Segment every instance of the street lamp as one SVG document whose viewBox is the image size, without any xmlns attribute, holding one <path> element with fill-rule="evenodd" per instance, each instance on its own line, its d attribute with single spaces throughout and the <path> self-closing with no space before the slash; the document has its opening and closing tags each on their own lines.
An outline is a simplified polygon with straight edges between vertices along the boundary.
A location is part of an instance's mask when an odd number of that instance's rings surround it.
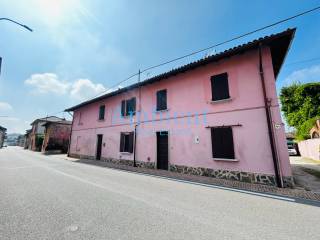
<svg viewBox="0 0 320 240">
<path fill-rule="evenodd" d="M 3 20 L 12 22 L 30 31 L 31 33 L 33 30 L 31 28 L 26 25 L 20 23 L 8 18 L 0 18 L 0 20 Z"/>
<path fill-rule="evenodd" d="M 31 32 L 33 31 L 31 28 L 26 25 L 20 23 L 8 18 L 0 18 L 0 20 L 8 21 L 16 24 L 26 29 Z M 2 59 L 0 56 L 0 75 L 1 73 L 1 67 L 2 63 Z"/>
</svg>

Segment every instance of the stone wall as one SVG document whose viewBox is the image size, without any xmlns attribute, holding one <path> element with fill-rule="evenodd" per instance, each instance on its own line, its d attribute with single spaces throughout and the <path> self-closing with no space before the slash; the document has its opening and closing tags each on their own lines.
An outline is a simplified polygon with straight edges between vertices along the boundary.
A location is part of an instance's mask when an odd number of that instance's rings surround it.
<svg viewBox="0 0 320 240">
<path fill-rule="evenodd" d="M 269 175 L 265 174 L 236 171 L 218 169 L 212 169 L 199 167 L 195 167 L 176 165 L 169 165 L 169 171 L 176 172 L 184 174 L 204 176 L 209 177 L 223 179 L 252 183 L 276 186 L 275 175 Z M 131 160 L 120 159 L 108 158 L 101 158 L 101 161 L 122 165 L 133 166 L 133 161 Z M 147 168 L 152 169 L 156 168 L 155 163 L 153 162 L 145 162 L 137 161 L 136 163 L 137 167 Z M 293 177 L 283 177 L 284 185 L 286 187 L 293 187 L 294 185 Z M 70 157 L 74 157 L 82 159 L 89 159 L 94 160 L 95 158 L 91 156 L 86 156 L 74 154 L 70 154 Z"/>
<path fill-rule="evenodd" d="M 260 184 L 276 186 L 275 175 L 270 175 L 258 173 L 254 173 L 237 171 L 226 170 L 216 169 L 203 168 L 199 167 L 194 167 L 174 165 L 170 165 L 170 171 L 177 172 L 185 174 L 197 175 L 210 177 L 231 180 L 240 181 L 244 182 Z M 283 177 L 284 187 L 294 187 L 293 177 Z"/>
</svg>

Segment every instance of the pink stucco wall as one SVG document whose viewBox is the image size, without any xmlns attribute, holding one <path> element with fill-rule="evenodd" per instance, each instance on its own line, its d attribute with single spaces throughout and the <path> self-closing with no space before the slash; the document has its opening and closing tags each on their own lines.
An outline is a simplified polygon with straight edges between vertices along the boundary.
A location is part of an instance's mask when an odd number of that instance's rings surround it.
<svg viewBox="0 0 320 240">
<path fill-rule="evenodd" d="M 274 170 L 269 140 L 262 88 L 259 72 L 258 51 L 254 50 L 235 56 L 191 70 L 141 88 L 141 109 L 148 117 L 142 116 L 142 120 L 138 127 L 136 159 L 140 161 L 147 161 L 156 162 L 156 131 L 163 130 L 169 131 L 169 163 L 172 164 L 241 171 L 270 174 L 274 174 Z M 103 134 L 103 141 L 105 145 L 102 150 L 102 156 L 107 157 L 127 159 L 133 159 L 133 154 L 123 154 L 119 153 L 120 132 L 133 131 L 135 126 L 130 123 L 130 119 L 125 119 L 120 122 L 113 119 L 118 117 L 121 100 L 136 96 L 137 100 L 137 110 L 139 110 L 138 88 L 124 93 L 83 107 L 74 112 L 73 129 L 70 152 L 75 154 L 95 156 L 96 148 L 96 134 Z M 275 82 L 269 48 L 263 48 L 263 62 L 268 98 L 272 98 L 272 116 L 275 124 L 279 124 L 280 128 L 274 130 L 281 169 L 284 176 L 291 176 L 291 172 L 286 144 L 284 129 L 281 118 L 276 93 Z M 231 125 L 240 124 L 241 126 L 233 128 L 233 132 L 236 161 L 217 161 L 212 158 L 211 139 L 210 130 L 205 126 Z M 211 103 L 211 88 L 210 77 L 227 71 L 229 78 L 229 89 L 232 100 L 218 103 Z M 168 111 L 160 113 L 152 113 L 156 103 L 156 91 L 167 88 Z M 98 111 L 101 104 L 106 104 L 106 116 L 104 121 L 98 121 Z M 159 120 L 161 114 L 170 120 L 148 122 L 153 115 Z M 205 112 L 207 115 L 201 115 L 197 124 L 194 116 L 186 117 L 192 114 Z M 195 137 L 199 138 L 199 143 L 194 142 Z M 171 119 L 178 115 L 179 119 Z M 78 120 L 81 112 L 81 121 Z"/>
<path fill-rule="evenodd" d="M 310 158 L 316 160 L 320 160 L 320 139 L 318 138 L 314 138 L 316 139 L 309 139 L 298 143 L 299 150 L 302 157 Z"/>
</svg>

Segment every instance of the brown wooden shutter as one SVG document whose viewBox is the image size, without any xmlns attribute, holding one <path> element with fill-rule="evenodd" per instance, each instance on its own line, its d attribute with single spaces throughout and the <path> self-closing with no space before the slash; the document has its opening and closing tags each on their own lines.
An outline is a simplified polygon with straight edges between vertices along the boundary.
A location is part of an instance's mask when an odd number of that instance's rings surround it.
<svg viewBox="0 0 320 240">
<path fill-rule="evenodd" d="M 133 115 L 135 115 L 136 109 L 136 98 L 135 97 L 131 99 L 131 110 Z"/>
<path fill-rule="evenodd" d="M 123 152 L 124 152 L 125 138 L 125 137 L 124 133 L 121 133 L 120 136 L 120 150 L 118 151 Z"/>
<path fill-rule="evenodd" d="M 134 132 L 130 132 L 129 135 L 128 151 L 128 152 L 133 153 L 134 139 Z"/>
<path fill-rule="evenodd" d="M 162 110 L 166 110 L 167 108 L 167 90 L 165 89 L 163 90 L 158 91 L 156 95 L 157 95 L 157 111 Z"/>
<path fill-rule="evenodd" d="M 231 127 L 222 127 L 220 128 L 211 128 L 212 149 L 213 158 L 235 159 L 234 150 L 233 135 Z"/>
<path fill-rule="evenodd" d="M 99 120 L 103 120 L 105 116 L 105 105 L 101 105 L 99 108 Z"/>
<path fill-rule="evenodd" d="M 229 92 L 228 79 L 228 74 L 226 73 L 221 73 L 223 74 L 216 75 L 211 77 L 211 81 L 212 99 L 214 101 L 221 100 L 230 98 Z"/>
<path fill-rule="evenodd" d="M 125 115 L 126 112 L 126 108 L 125 110 L 126 106 L 126 101 L 124 100 L 122 100 L 121 105 L 121 116 L 125 116 L 126 114 Z"/>
</svg>

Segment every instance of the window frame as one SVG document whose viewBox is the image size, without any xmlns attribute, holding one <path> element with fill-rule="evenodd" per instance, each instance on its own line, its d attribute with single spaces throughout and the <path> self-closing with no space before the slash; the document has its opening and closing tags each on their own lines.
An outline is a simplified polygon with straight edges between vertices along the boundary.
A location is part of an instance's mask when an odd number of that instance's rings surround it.
<svg viewBox="0 0 320 240">
<path fill-rule="evenodd" d="M 80 110 L 79 113 L 78 125 L 82 125 L 82 121 L 81 123 L 82 117 L 82 113 Z"/>
<path fill-rule="evenodd" d="M 211 101 L 214 102 L 221 102 L 226 101 L 231 99 L 230 93 L 229 80 L 229 76 L 227 72 L 225 72 L 223 73 L 218 74 L 210 76 L 211 92 Z M 226 87 L 226 93 L 222 94 L 219 92 L 220 95 L 225 95 L 223 96 L 215 96 L 218 94 L 214 91 L 219 87 L 215 88 L 215 84 L 216 85 L 218 84 L 214 82 L 217 81 L 221 81 L 224 80 L 226 81 L 223 83 L 220 82 L 220 87 Z M 220 79 L 223 78 L 225 79 Z M 225 85 L 227 86 L 222 86 Z"/>
<path fill-rule="evenodd" d="M 104 121 L 105 120 L 105 116 L 106 110 L 105 112 L 106 109 L 105 104 L 99 106 L 98 120 L 100 121 Z M 103 108 L 103 116 L 101 112 L 101 111 Z"/>
<path fill-rule="evenodd" d="M 121 132 L 120 135 L 120 153 L 127 153 L 132 154 L 134 151 L 134 133 L 133 131 L 131 132 Z"/>
<path fill-rule="evenodd" d="M 168 96 L 167 93 L 167 89 L 161 89 L 156 92 L 156 111 L 164 111 L 168 110 L 167 97 Z M 160 105 L 164 102 L 161 102 L 161 98 L 160 94 L 164 92 L 165 94 L 165 101 L 164 106 L 162 106 Z"/>
<path fill-rule="evenodd" d="M 76 141 L 76 152 L 79 152 L 81 150 L 79 146 L 79 141 L 80 143 L 81 136 L 77 136 Z"/>
<path fill-rule="evenodd" d="M 121 103 L 121 116 L 124 117 L 130 116 L 133 115 L 132 116 L 136 114 L 136 97 L 131 97 L 133 98 L 122 100 Z M 133 110 L 133 111 L 128 112 L 130 111 L 128 110 Z M 129 109 L 129 107 L 131 108 L 133 109 Z M 130 112 L 132 112 L 132 114 L 130 114 Z M 132 104 L 132 106 L 129 105 Z"/>
<path fill-rule="evenodd" d="M 219 161 L 239 161 L 236 159 L 235 150 L 233 127 L 231 126 L 224 126 L 222 127 L 210 127 L 211 135 L 212 159 Z M 220 131 L 223 130 L 228 130 L 229 132 L 224 133 Z M 215 142 L 215 141 L 219 141 L 220 142 Z M 220 149 L 218 150 L 215 149 Z M 228 150 L 226 151 L 223 150 Z"/>
</svg>

